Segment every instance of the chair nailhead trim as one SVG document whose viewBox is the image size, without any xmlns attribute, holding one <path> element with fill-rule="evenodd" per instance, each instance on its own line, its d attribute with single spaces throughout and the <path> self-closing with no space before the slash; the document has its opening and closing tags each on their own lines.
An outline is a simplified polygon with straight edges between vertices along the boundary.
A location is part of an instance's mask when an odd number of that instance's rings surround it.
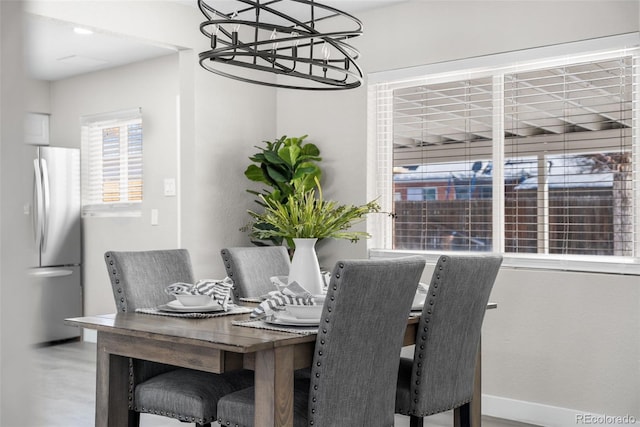
<svg viewBox="0 0 640 427">
<path fill-rule="evenodd" d="M 317 380 L 321 375 L 320 368 L 321 370 L 324 354 L 322 346 L 326 345 L 326 340 L 324 336 L 328 333 L 328 329 L 331 322 L 331 317 L 333 310 L 331 303 L 335 302 L 336 294 L 338 292 L 338 286 L 341 281 L 342 276 L 341 272 L 344 267 L 344 263 L 340 262 L 336 271 L 332 278 L 333 284 L 330 290 L 329 303 L 326 304 L 327 315 L 325 319 L 325 327 L 322 327 L 318 341 L 319 347 L 315 359 L 315 365 L 313 368 L 315 371 L 311 381 L 311 387 L 313 391 L 311 398 L 312 405 L 309 409 L 311 414 L 316 414 L 317 395 L 315 393 L 318 391 L 319 387 Z M 310 426 L 316 425 L 314 419 L 310 418 L 308 422 Z"/>
<path fill-rule="evenodd" d="M 427 306 L 425 305 L 426 309 L 421 317 L 421 321 L 424 333 L 420 337 L 420 343 L 416 343 L 417 355 L 418 361 L 412 368 L 412 380 L 415 387 L 412 387 L 415 397 L 413 401 L 417 406 L 419 399 L 420 392 L 419 387 L 423 364 L 421 360 L 425 357 L 426 342 L 428 339 L 429 328 L 428 327 L 435 303 L 438 294 L 437 290 L 442 279 L 440 273 L 436 273 L 429 287 L 431 292 Z M 441 256 L 436 267 L 438 271 L 443 271 L 448 258 L 445 256 Z M 417 411 L 414 407 L 408 412 L 413 415 L 416 415 Z M 443 412 L 452 408 L 446 408 L 441 411 L 433 412 L 434 413 Z M 417 416 L 426 416 L 421 414 Z"/>
</svg>

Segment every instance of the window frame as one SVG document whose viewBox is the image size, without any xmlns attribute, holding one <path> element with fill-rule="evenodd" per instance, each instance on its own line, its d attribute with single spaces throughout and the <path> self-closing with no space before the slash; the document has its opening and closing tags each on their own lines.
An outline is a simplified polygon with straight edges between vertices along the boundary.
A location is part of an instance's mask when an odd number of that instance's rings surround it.
<svg viewBox="0 0 640 427">
<path fill-rule="evenodd" d="M 368 169 L 367 184 L 367 198 L 378 198 L 383 211 L 392 212 L 394 197 L 392 190 L 393 149 L 391 121 L 394 115 L 387 98 L 393 95 L 393 90 L 404 87 L 471 78 L 493 77 L 494 88 L 501 90 L 504 86 L 504 75 L 524 70 L 562 65 L 566 63 L 614 57 L 634 51 L 634 86 L 640 87 L 638 72 L 640 61 L 637 51 L 640 41 L 640 32 L 622 35 L 461 60 L 370 74 L 368 78 L 368 153 L 370 163 L 377 166 Z M 505 253 L 504 193 L 500 192 L 493 200 L 493 251 L 504 255 L 504 265 L 509 267 L 627 274 L 640 275 L 640 188 L 634 188 L 635 206 L 634 215 L 635 257 Z M 416 252 L 435 262 L 441 251 L 392 250 L 392 219 L 383 215 L 369 217 L 367 223 L 368 232 L 373 236 L 368 242 L 368 249 L 371 256 L 397 256 Z M 493 164 L 504 164 L 505 155 L 504 120 L 504 100 L 494 96 L 493 145 Z M 634 182 L 638 183 L 640 169 L 640 99 L 636 88 L 632 129 Z M 493 189 L 504 187 L 503 168 L 494 168 Z"/>
</svg>

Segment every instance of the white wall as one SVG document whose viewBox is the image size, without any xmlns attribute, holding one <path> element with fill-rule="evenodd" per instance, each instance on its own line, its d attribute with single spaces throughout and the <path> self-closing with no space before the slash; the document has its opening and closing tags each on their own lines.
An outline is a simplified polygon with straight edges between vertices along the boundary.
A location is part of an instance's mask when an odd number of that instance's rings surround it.
<svg viewBox="0 0 640 427">
<path fill-rule="evenodd" d="M 23 79 L 22 60 L 22 31 L 20 10 L 21 4 L 16 1 L 1 1 L 0 6 L 0 218 L 0 426 L 16 426 L 24 423 L 24 402 L 30 402 L 29 393 L 31 389 L 30 356 L 27 349 L 31 320 L 34 314 L 30 313 L 28 305 L 21 301 L 30 301 L 31 284 L 25 274 L 28 251 L 28 241 L 31 237 L 28 216 L 24 215 L 23 209 L 31 189 L 31 169 L 25 167 L 31 159 L 31 152 L 23 142 L 22 131 L 25 83 Z"/>
<path fill-rule="evenodd" d="M 364 21 L 365 35 L 356 41 L 362 52 L 362 64 L 367 72 L 374 72 L 524 49 L 635 31 L 638 29 L 638 2 L 634 0 L 508 0 L 461 0 L 457 1 L 435 0 L 410 0 L 393 7 L 371 11 L 360 15 Z"/>
<path fill-rule="evenodd" d="M 82 115 L 115 111 L 141 106 L 144 121 L 143 136 L 144 160 L 143 164 L 144 198 L 141 218 L 88 217 L 83 219 L 83 279 L 85 291 L 85 313 L 92 314 L 114 311 L 114 305 L 106 269 L 102 256 L 106 250 L 139 250 L 178 247 L 178 206 L 176 197 L 164 197 L 163 192 L 163 179 L 178 177 L 178 166 L 176 162 L 177 137 L 178 54 L 175 54 L 106 71 L 92 73 L 51 83 L 51 145 L 80 147 L 80 136 L 79 121 Z M 159 211 L 159 225 L 153 227 L 150 220 L 152 208 Z"/>
<path fill-rule="evenodd" d="M 246 234 L 238 230 L 250 220 L 246 210 L 254 207 L 254 197 L 245 191 L 252 185 L 244 175 L 244 171 L 250 162 L 249 157 L 256 152 L 255 146 L 260 144 L 264 139 L 274 139 L 276 122 L 275 89 L 247 84 L 221 77 L 205 71 L 198 66 L 195 75 L 196 88 L 195 95 L 195 118 L 196 128 L 194 165 L 196 174 L 194 189 L 184 188 L 183 195 L 190 191 L 196 200 L 191 209 L 183 211 L 185 227 L 191 226 L 190 232 L 185 233 L 185 247 L 190 247 L 197 277 L 202 278 L 222 278 L 226 275 L 220 254 L 222 248 L 228 246 L 245 246 L 250 244 Z"/>
<path fill-rule="evenodd" d="M 498 309 L 487 312 L 483 328 L 483 394 L 588 412 L 612 415 L 633 415 L 640 421 L 640 287 L 640 279 L 636 276 L 502 269 L 490 299 L 498 303 Z M 570 423 L 545 425 L 575 425 L 575 417 L 570 417 Z M 500 401 L 493 400 L 500 412 Z M 535 414 L 520 414 L 533 417 Z"/>
<path fill-rule="evenodd" d="M 542 425 L 575 425 L 575 414 L 582 411 L 611 415 L 632 415 L 640 420 L 640 282 L 638 276 L 502 269 L 491 298 L 499 304 L 498 309 L 487 313 L 483 335 L 483 375 L 486 413 L 522 419 Z M 395 6 L 361 13 L 365 35 L 352 41 L 361 49 L 364 72 L 376 72 L 636 31 L 640 30 L 638 1 L 427 1 L 411 0 Z M 278 133 L 308 134 L 322 149 L 329 178 L 325 191 L 339 201 L 361 203 L 366 192 L 365 175 L 375 164 L 367 164 L 366 88 L 359 88 L 343 94 L 325 94 L 282 91 L 278 93 Z M 320 254 L 328 265 L 339 256 L 363 257 L 362 246 L 341 246 L 336 251 L 321 247 Z"/>
<path fill-rule="evenodd" d="M 27 78 L 25 84 L 25 95 L 24 99 L 25 105 L 24 104 L 25 111 L 37 113 L 41 113 L 50 114 L 50 82 L 46 81 L 36 80 Z"/>
</svg>

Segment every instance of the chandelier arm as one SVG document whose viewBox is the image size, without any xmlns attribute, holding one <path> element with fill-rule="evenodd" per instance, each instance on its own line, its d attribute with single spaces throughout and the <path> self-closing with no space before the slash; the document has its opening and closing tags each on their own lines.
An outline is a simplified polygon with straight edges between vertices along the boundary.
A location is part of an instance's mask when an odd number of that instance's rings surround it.
<svg viewBox="0 0 640 427">
<path fill-rule="evenodd" d="M 311 87 L 290 85 L 264 81 L 261 80 L 245 78 L 234 74 L 230 74 L 217 69 L 209 68 L 204 61 L 208 58 L 200 58 L 200 64 L 209 71 L 222 76 L 249 83 L 253 83 L 267 86 L 292 89 L 313 90 L 322 91 L 348 89 L 359 87 L 362 83 L 362 79 L 360 78 L 351 83 L 345 83 L 345 82 L 332 79 L 326 79 L 319 76 L 312 76 L 314 81 L 329 85 L 328 87 Z M 252 68 L 249 63 L 243 62 L 234 65 Z M 307 75 L 303 74 L 304 78 L 308 79 Z M 258 68 L 264 68 L 259 66 L 258 66 Z"/>
<path fill-rule="evenodd" d="M 230 48 L 219 48 L 204 52 L 208 54 L 209 59 L 215 58 L 227 62 L 237 56 L 259 57 L 264 60 L 284 70 L 291 70 L 296 67 L 288 67 L 277 62 L 278 59 L 287 61 L 298 62 L 305 64 L 309 64 L 312 68 L 314 66 L 321 67 L 326 70 L 332 70 L 338 72 L 344 72 L 349 69 L 347 65 L 343 68 L 332 64 L 351 64 L 358 70 L 360 70 L 359 74 L 362 74 L 359 66 L 351 57 L 347 55 L 342 59 L 317 60 L 312 58 L 308 59 L 301 57 L 296 57 L 276 54 L 278 50 L 272 51 L 263 51 L 250 48 L 249 45 L 234 45 L 228 44 L 234 48 L 232 58 L 226 58 L 225 55 L 231 55 L 227 52 Z M 284 50 L 289 50 L 291 47 L 285 48 L 278 48 Z M 254 60 L 253 64 L 258 64 Z"/>
<path fill-rule="evenodd" d="M 341 40 L 348 38 L 349 33 L 339 32 L 325 33 L 321 38 L 314 35 L 301 35 L 290 37 L 281 38 L 276 40 L 259 40 L 248 43 L 234 44 L 237 49 L 255 52 L 259 52 L 258 46 L 273 44 L 274 41 L 281 42 L 285 42 L 309 39 L 320 39 L 320 41 L 301 44 L 299 47 L 306 47 L 312 44 L 328 43 L 341 53 L 346 57 L 353 56 L 356 60 L 359 56 L 359 50 Z M 260 29 L 271 30 L 284 30 L 288 27 L 275 26 L 268 24 L 260 24 Z M 205 21 L 200 26 L 216 25 L 230 23 L 226 20 L 218 20 L 214 21 Z M 277 47 L 276 50 L 290 50 L 291 46 Z M 221 44 L 232 45 L 233 41 L 226 41 L 222 40 Z M 342 59 L 337 60 L 328 60 L 331 61 L 342 61 Z M 210 34 L 206 30 L 202 33 Z"/>
<path fill-rule="evenodd" d="M 358 52 L 356 48 L 342 41 L 359 35 L 348 31 L 334 31 L 336 32 L 311 34 L 305 33 L 300 33 L 296 36 L 287 37 L 276 39 L 260 40 L 256 42 L 248 43 L 244 43 L 238 46 L 259 45 L 271 44 L 275 41 L 280 42 L 284 42 L 309 39 L 319 39 L 323 41 L 313 42 L 314 45 L 326 42 L 337 48 L 338 45 L 348 46 L 351 51 Z M 201 32 L 210 38 L 213 34 L 209 32 L 204 28 L 211 25 L 229 24 L 229 20 L 209 20 L 200 24 Z M 275 30 L 283 33 L 288 32 L 289 27 L 275 26 L 271 24 L 260 23 L 259 28 L 265 30 Z M 225 30 L 219 26 L 220 31 L 231 38 L 232 33 Z M 232 21 L 235 23 L 245 24 L 250 21 Z M 309 46 L 310 42 L 299 46 Z"/>
<path fill-rule="evenodd" d="M 254 56 L 253 54 L 244 52 L 236 52 L 233 58 L 224 58 L 220 55 L 225 52 L 219 52 L 207 51 L 200 54 L 201 64 L 203 59 L 209 59 L 220 56 L 220 59 L 227 64 L 263 71 L 270 71 L 279 74 L 285 74 L 289 75 L 294 70 L 289 67 L 282 66 L 282 72 L 275 71 L 270 68 L 258 64 L 256 65 L 250 63 L 234 60 L 235 56 L 241 57 L 244 56 Z M 356 68 L 357 72 L 347 69 L 334 66 L 329 63 L 325 63 L 317 60 L 312 60 L 305 58 L 299 58 L 299 62 L 308 64 L 311 66 L 321 67 L 345 74 L 345 79 L 339 80 L 328 79 L 317 75 L 312 75 L 312 80 L 324 83 L 332 82 L 336 81 L 341 82 L 345 81 L 350 76 L 361 80 L 363 75 L 357 64 L 352 62 Z M 268 62 L 277 59 L 282 59 L 287 60 L 291 58 L 284 56 L 267 54 L 263 51 L 259 51 L 257 56 Z M 344 60 L 335 60 L 335 62 L 344 62 Z M 299 77 L 300 72 L 296 72 L 296 77 Z M 305 78 L 308 75 L 304 74 Z"/>
</svg>

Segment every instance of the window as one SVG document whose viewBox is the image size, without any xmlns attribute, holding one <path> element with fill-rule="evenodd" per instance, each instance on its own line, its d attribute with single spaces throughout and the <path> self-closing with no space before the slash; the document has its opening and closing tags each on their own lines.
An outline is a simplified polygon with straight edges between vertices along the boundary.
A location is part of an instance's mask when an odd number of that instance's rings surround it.
<svg viewBox="0 0 640 427">
<path fill-rule="evenodd" d="M 382 195 L 383 208 L 394 213 L 390 224 L 376 224 L 374 231 L 386 236 L 375 242 L 387 249 L 420 250 L 491 251 L 514 254 L 597 256 L 637 259 L 640 252 L 640 183 L 638 120 L 640 113 L 638 89 L 640 56 L 636 47 L 622 49 L 544 57 L 544 49 L 536 49 L 534 61 L 522 61 L 523 54 L 495 56 L 493 66 L 458 68 L 460 63 L 450 64 L 451 71 L 429 73 L 399 80 L 374 81 L 370 86 L 370 104 L 375 114 L 370 116 L 378 162 L 376 174 L 376 193 Z M 638 34 L 631 36 L 633 46 L 638 45 Z"/>
<path fill-rule="evenodd" d="M 143 193 L 142 156 L 143 138 L 141 109 L 133 109 L 122 111 L 82 117 L 82 198 L 84 215 L 100 215 L 139 216 Z"/>
<path fill-rule="evenodd" d="M 406 200 L 417 201 L 436 200 L 437 197 L 436 188 L 430 187 L 407 187 L 407 196 Z"/>
</svg>

